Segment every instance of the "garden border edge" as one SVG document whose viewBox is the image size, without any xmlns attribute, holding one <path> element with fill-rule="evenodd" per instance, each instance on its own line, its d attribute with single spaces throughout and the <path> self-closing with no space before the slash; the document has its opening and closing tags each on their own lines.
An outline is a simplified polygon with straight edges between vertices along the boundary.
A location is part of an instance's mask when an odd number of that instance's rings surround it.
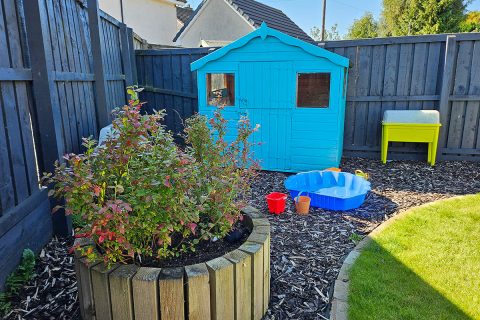
<svg viewBox="0 0 480 320">
<path fill-rule="evenodd" d="M 414 209 L 426 207 L 436 204 L 439 202 L 463 198 L 469 195 L 462 195 L 441 199 L 410 208 L 399 213 L 391 217 L 387 220 L 380 224 L 374 229 L 364 238 L 348 253 L 343 262 L 338 275 L 334 283 L 334 287 L 332 297 L 329 320 L 348 320 L 348 309 L 349 277 L 349 271 L 357 259 L 360 255 L 362 250 L 374 240 L 371 237 L 382 231 L 392 224 L 410 213 Z"/>
</svg>

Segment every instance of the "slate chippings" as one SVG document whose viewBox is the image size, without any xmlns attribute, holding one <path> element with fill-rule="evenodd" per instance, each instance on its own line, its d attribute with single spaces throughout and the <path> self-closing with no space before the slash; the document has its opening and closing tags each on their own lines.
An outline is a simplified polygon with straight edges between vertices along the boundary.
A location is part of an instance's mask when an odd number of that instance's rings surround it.
<svg viewBox="0 0 480 320">
<path fill-rule="evenodd" d="M 20 299 L 13 300 L 13 306 L 12 311 L 3 319 L 39 319 L 43 320 L 66 319 L 80 319 L 79 307 L 73 255 L 68 253 L 68 248 L 72 245 L 71 241 L 53 238 L 41 251 L 36 261 L 35 276 L 21 291 L 19 295 Z"/>
<path fill-rule="evenodd" d="M 343 171 L 353 173 L 357 168 L 367 173 L 373 188 L 360 208 L 343 212 L 311 208 L 309 216 L 300 216 L 295 214 L 294 204 L 290 197 L 287 200 L 286 212 L 280 215 L 268 215 L 271 225 L 271 299 L 266 319 L 323 319 L 329 317 L 330 301 L 334 283 L 345 257 L 355 246 L 353 233 L 363 237 L 388 218 L 402 211 L 425 203 L 458 195 L 480 192 L 480 162 L 440 162 L 433 168 L 423 161 L 393 161 L 383 165 L 379 160 L 357 159 L 344 159 L 341 165 Z M 273 191 L 288 193 L 282 184 L 290 174 L 274 172 L 264 172 L 258 177 L 251 194 L 251 204 L 267 214 L 265 195 Z"/>
<path fill-rule="evenodd" d="M 312 208 L 308 216 L 300 216 L 294 213 L 294 206 L 290 196 L 287 200 L 286 212 L 280 215 L 268 215 L 271 226 L 271 300 L 265 320 L 282 319 L 327 319 L 329 315 L 330 301 L 334 283 L 344 258 L 355 246 L 353 233 L 364 236 L 385 220 L 402 211 L 425 203 L 458 195 L 480 192 L 480 162 L 440 162 L 432 169 L 426 162 L 416 161 L 395 161 L 382 165 L 380 161 L 356 158 L 343 160 L 341 167 L 343 171 L 352 172 L 359 169 L 369 174 L 373 190 L 368 194 L 365 202 L 360 208 L 343 212 Z M 13 310 L 5 319 L 80 319 L 75 275 L 72 255 L 68 254 L 68 242 L 54 239 L 42 251 L 37 261 L 37 276 L 24 287 L 18 300 L 14 302 Z M 286 192 L 282 184 L 289 174 L 276 172 L 261 172 L 254 184 L 249 196 L 249 202 L 263 213 L 267 213 L 265 195 L 273 191 Z"/>
</svg>

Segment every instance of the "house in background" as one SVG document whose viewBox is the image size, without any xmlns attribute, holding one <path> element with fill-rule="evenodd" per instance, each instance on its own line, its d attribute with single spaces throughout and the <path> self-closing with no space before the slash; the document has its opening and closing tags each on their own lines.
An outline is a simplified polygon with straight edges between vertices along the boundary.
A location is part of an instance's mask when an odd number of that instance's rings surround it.
<svg viewBox="0 0 480 320">
<path fill-rule="evenodd" d="M 184 47 L 195 47 L 229 43 L 255 30 L 261 26 L 262 22 L 266 22 L 270 27 L 296 38 L 313 43 L 315 41 L 311 38 L 282 11 L 259 2 L 252 0 L 204 0 L 197 8 L 176 35 L 174 39 L 175 44 Z"/>
<path fill-rule="evenodd" d="M 176 7 L 177 21 L 177 31 L 181 29 L 184 25 L 190 18 L 192 15 L 194 11 L 189 5 L 188 5 L 184 7 L 178 6 Z"/>
<path fill-rule="evenodd" d="M 116 19 L 125 23 L 134 30 L 134 32 L 151 44 L 173 46 L 173 39 L 182 25 L 178 25 L 177 14 L 177 6 L 185 6 L 186 0 L 99 0 L 99 5 L 101 9 Z"/>
</svg>

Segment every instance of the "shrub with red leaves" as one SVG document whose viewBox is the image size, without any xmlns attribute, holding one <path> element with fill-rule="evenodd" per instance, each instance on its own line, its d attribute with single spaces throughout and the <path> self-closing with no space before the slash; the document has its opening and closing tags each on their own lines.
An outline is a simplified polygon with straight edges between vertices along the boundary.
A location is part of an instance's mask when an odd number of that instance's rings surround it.
<svg viewBox="0 0 480 320">
<path fill-rule="evenodd" d="M 164 110 L 146 115 L 140 112 L 142 104 L 138 99 L 140 88 L 132 87 L 127 90 L 131 97 L 129 104 L 115 111 L 112 125 L 114 134 L 108 137 L 105 144 L 98 146 L 96 141 L 91 138 L 84 138 L 85 154 L 66 154 L 63 164 L 56 163 L 55 172 L 44 175 L 44 183 L 55 185 L 49 195 L 65 199 L 65 213 L 79 215 L 85 226 L 76 231 L 78 237 L 92 238 L 98 251 L 91 247 L 77 248 L 91 260 L 101 258 L 107 263 L 141 263 L 144 257 L 153 257 L 159 259 L 180 255 L 184 252 L 193 251 L 198 241 L 224 237 L 241 217 L 240 210 L 243 205 L 243 196 L 248 190 L 259 166 L 252 160 L 250 136 L 258 127 L 252 128 L 247 118 L 242 117 L 237 126 L 237 138 L 230 142 L 226 142 L 227 122 L 223 117 L 219 108 L 209 124 L 204 116 L 196 115 L 186 120 L 185 137 L 188 146 L 183 149 L 175 144 L 172 135 L 161 123 L 164 117 Z"/>
</svg>

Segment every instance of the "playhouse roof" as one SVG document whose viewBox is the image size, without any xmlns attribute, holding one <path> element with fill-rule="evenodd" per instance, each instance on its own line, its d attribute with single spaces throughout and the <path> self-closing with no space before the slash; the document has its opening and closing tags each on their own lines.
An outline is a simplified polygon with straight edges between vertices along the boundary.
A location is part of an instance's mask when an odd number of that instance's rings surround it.
<svg viewBox="0 0 480 320">
<path fill-rule="evenodd" d="M 219 49 L 196 61 L 191 64 L 191 70 L 194 71 L 202 67 L 209 62 L 216 60 L 226 55 L 232 50 L 237 49 L 244 46 L 257 37 L 264 39 L 269 36 L 275 37 L 284 43 L 288 45 L 299 47 L 309 54 L 319 57 L 327 59 L 333 63 L 345 67 L 349 67 L 349 60 L 344 57 L 317 46 L 290 36 L 272 28 L 268 27 L 266 23 L 263 23 L 259 29 L 255 30 L 241 38 L 220 49 Z"/>
</svg>

